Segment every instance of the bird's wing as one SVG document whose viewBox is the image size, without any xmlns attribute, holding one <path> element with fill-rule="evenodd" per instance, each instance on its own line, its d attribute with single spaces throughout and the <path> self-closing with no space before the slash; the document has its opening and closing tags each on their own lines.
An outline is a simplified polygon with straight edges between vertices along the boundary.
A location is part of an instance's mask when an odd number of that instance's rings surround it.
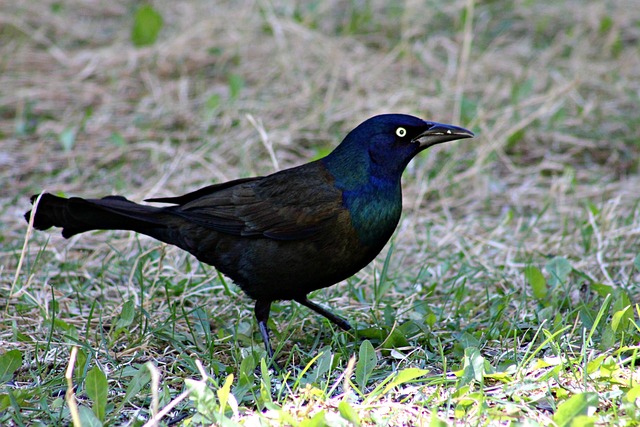
<svg viewBox="0 0 640 427">
<path fill-rule="evenodd" d="M 309 237 L 320 231 L 324 223 L 337 215 L 343 210 L 341 190 L 335 187 L 329 173 L 316 162 L 296 168 L 290 169 L 265 177 L 254 179 L 238 180 L 232 186 L 227 183 L 204 188 L 193 193 L 172 199 L 183 204 L 168 209 L 191 222 L 216 231 L 239 236 L 256 237 L 260 236 L 280 240 L 295 240 Z"/>
<path fill-rule="evenodd" d="M 195 200 L 199 198 L 243 183 L 262 179 L 264 177 L 251 177 L 249 178 L 242 178 L 222 183 L 215 184 L 207 186 L 186 194 L 180 196 L 174 197 L 157 198 L 145 199 L 146 202 L 167 203 L 171 204 L 182 205 Z"/>
</svg>

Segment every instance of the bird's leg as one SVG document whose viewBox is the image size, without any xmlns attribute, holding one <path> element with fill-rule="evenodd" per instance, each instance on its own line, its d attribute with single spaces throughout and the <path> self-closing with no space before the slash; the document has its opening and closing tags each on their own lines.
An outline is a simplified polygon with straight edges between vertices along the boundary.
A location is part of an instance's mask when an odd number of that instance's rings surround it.
<svg viewBox="0 0 640 427">
<path fill-rule="evenodd" d="M 293 299 L 297 302 L 309 308 L 319 314 L 323 316 L 341 328 L 346 331 L 350 330 L 352 328 L 348 321 L 343 318 L 338 316 L 334 314 L 317 304 L 310 301 L 306 295 L 303 297 Z"/>
<path fill-rule="evenodd" d="M 269 334 L 267 323 L 269 318 L 271 303 L 271 301 L 261 300 L 257 300 L 255 306 L 254 312 L 257 320 L 259 328 L 265 347 L 267 353 L 270 359 L 274 361 L 274 353 L 270 343 Z"/>
</svg>

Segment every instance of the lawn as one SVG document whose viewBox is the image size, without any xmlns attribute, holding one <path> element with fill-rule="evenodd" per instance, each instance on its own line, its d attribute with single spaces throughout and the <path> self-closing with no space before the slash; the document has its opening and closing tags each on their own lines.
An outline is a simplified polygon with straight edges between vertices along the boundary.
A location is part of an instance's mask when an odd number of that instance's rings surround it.
<svg viewBox="0 0 640 427">
<path fill-rule="evenodd" d="M 0 425 L 80 425 L 413 426 L 417 425 L 628 426 L 640 424 L 640 8 L 633 0 L 491 1 L 254 1 L 126 2 L 17 0 L 0 5 L 0 374 Z M 374 262 L 346 281 L 309 296 L 349 320 L 356 328 L 346 333 L 307 309 L 289 301 L 274 303 L 270 324 L 281 372 L 268 366 L 250 299 L 221 274 L 179 249 L 133 233 L 102 230 L 64 240 L 58 231 L 30 231 L 21 216 L 30 208 L 29 197 L 44 190 L 60 195 L 94 197 L 118 193 L 132 200 L 178 195 L 216 182 L 269 173 L 325 156 L 352 128 L 370 116 L 391 111 L 473 129 L 477 137 L 435 146 L 413 160 L 403 177 L 404 214 L 391 242 Z"/>
</svg>

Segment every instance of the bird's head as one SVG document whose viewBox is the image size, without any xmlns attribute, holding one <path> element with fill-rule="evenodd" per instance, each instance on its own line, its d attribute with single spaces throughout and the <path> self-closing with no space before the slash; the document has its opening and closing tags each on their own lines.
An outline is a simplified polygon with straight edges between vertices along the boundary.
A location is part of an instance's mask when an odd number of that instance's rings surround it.
<svg viewBox="0 0 640 427">
<path fill-rule="evenodd" d="M 348 187 L 350 183 L 357 185 L 355 181 L 359 181 L 373 177 L 384 179 L 399 180 L 404 170 L 411 159 L 420 152 L 431 146 L 441 143 L 454 140 L 474 137 L 473 133 L 466 129 L 460 127 L 423 120 L 414 116 L 398 114 L 386 114 L 373 117 L 365 121 L 349 133 L 338 147 L 325 158 L 325 163 L 334 175 L 342 179 Z"/>
</svg>

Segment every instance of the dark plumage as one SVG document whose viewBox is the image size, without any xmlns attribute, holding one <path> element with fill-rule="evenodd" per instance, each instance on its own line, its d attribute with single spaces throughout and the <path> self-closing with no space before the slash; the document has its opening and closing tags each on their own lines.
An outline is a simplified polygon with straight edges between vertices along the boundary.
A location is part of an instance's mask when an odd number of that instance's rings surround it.
<svg viewBox="0 0 640 427">
<path fill-rule="evenodd" d="M 373 117 L 352 130 L 334 151 L 322 159 L 263 177 L 246 178 L 209 186 L 178 197 L 149 199 L 145 201 L 172 204 L 166 208 L 137 204 L 119 196 L 108 196 L 101 199 L 63 198 L 43 193 L 34 220 L 34 227 L 43 230 L 53 226 L 62 228 L 62 235 L 67 238 L 76 234 L 97 229 L 131 230 L 180 247 L 228 276 L 256 301 L 255 313 L 267 351 L 272 355 L 267 326 L 271 302 L 278 300 L 295 300 L 329 319 L 345 330 L 350 329 L 350 323 L 306 299 L 309 292 L 332 285 L 353 275 L 374 259 L 392 235 L 400 218 L 402 205 L 401 175 L 410 160 L 421 151 L 435 144 L 474 136 L 471 132 L 463 128 L 426 121 L 407 115 L 390 114 Z M 28 222 L 31 214 L 30 210 L 24 215 Z"/>
</svg>

